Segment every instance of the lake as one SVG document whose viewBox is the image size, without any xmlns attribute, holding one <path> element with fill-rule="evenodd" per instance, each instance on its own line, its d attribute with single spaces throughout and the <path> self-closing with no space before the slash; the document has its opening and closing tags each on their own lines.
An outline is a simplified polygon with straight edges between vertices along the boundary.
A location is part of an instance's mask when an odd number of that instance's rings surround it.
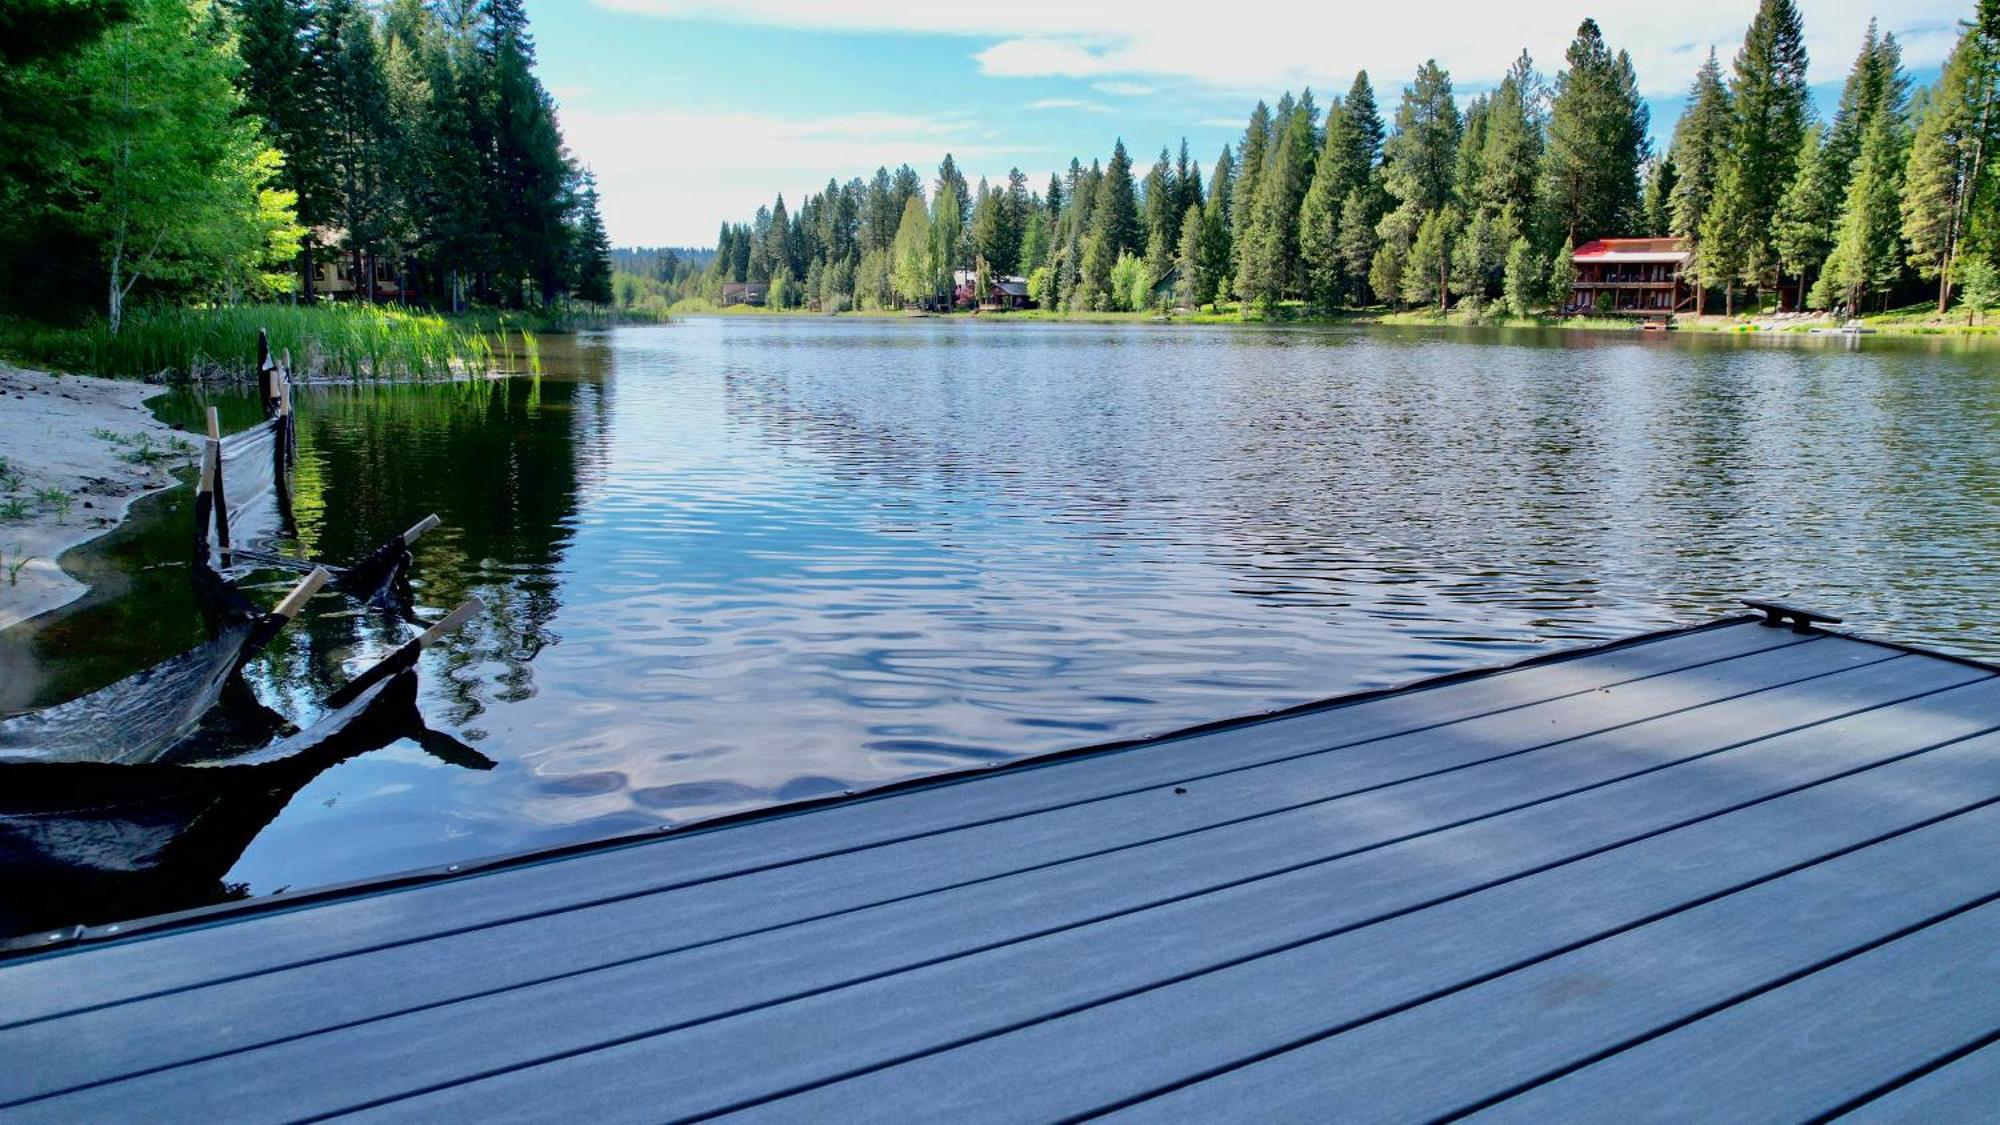
<svg viewBox="0 0 2000 1125">
<path fill-rule="evenodd" d="M 2000 351 L 1947 342 L 1386 328 L 1247 329 L 1031 322 L 733 317 L 543 340 L 543 377 L 473 384 L 302 388 L 297 502 L 300 548 L 318 558 L 351 559 L 432 510 L 445 522 L 416 548 L 415 599 L 428 613 L 478 593 L 489 611 L 424 659 L 419 702 L 426 724 L 493 761 L 466 769 L 406 738 L 328 769 L 296 791 L 217 881 L 167 891 L 165 906 L 305 887 L 670 825 L 942 771 L 1156 732 L 1708 617 L 1761 593 L 1842 615 L 1866 633 L 1990 659 L 2000 648 Z M 130 524 L 67 560 L 100 588 L 85 600 L 0 637 L 0 710 L 52 702 L 105 684 L 200 640 L 202 625 L 187 584 L 188 488 L 142 502 Z M 246 676 L 263 703 L 303 724 L 329 689 L 406 635 L 374 613 L 327 595 Z M 90 898 L 70 914 L 103 921 L 139 908 L 125 898 Z M 192 426 L 204 401 L 179 391 L 159 409 Z M 248 396 L 221 394 L 227 426 L 255 421 Z M 289 580 L 274 574 L 257 595 L 271 601 Z"/>
</svg>

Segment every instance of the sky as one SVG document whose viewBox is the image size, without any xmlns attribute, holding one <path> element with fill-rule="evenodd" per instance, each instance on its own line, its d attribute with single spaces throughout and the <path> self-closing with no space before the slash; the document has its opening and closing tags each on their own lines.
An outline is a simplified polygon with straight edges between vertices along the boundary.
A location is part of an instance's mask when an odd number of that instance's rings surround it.
<svg viewBox="0 0 2000 1125">
<path fill-rule="evenodd" d="M 530 7 L 543 80 L 556 98 L 570 150 L 596 174 L 609 233 L 617 245 L 713 245 L 720 222 L 744 221 L 781 191 L 791 206 L 824 185 L 908 162 L 930 181 L 948 151 L 973 182 L 1020 167 L 1038 191 L 1072 156 L 1104 158 L 1121 136 L 1142 174 L 1164 143 L 1177 148 L 1183 136 L 1206 171 L 1223 144 L 1237 141 L 1254 102 L 1310 86 L 1322 106 L 1347 90 L 1357 69 L 1367 68 L 1386 118 L 1419 63 L 1434 57 L 1451 72 L 1461 102 L 1495 83 L 1523 48 L 1551 80 L 1580 19 L 1597 18 L 1611 47 L 1631 52 L 1659 142 L 1669 136 L 1695 70 L 1712 46 L 1727 66 L 1755 9 L 1756 0 L 1703 0 L 1617 5 L 1440 0 L 1418 5 L 1267 0 L 1241 7 L 1205 3 L 1188 16 L 1157 0 L 1024 0 L 987 4 L 927 4 L 898 0 L 545 0 Z M 1829 109 L 1873 15 L 1903 43 L 1906 65 L 1919 84 L 1933 79 L 1972 0 L 1905 0 L 1879 9 L 1859 0 L 1801 0 L 1816 96 Z"/>
</svg>

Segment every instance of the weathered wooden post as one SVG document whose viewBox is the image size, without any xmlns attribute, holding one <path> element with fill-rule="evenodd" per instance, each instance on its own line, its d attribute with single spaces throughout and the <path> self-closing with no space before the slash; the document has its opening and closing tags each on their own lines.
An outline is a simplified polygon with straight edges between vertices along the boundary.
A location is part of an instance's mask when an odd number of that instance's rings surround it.
<svg viewBox="0 0 2000 1125">
<path fill-rule="evenodd" d="M 274 411 L 276 395 L 275 384 L 275 365 L 270 349 L 267 330 L 260 328 L 258 334 L 257 373 L 261 407 L 266 418 L 271 417 Z"/>
<path fill-rule="evenodd" d="M 218 409 L 211 405 L 207 410 L 208 447 L 214 465 L 212 495 L 213 499 L 213 514 L 217 545 L 221 553 L 224 565 L 229 565 L 231 548 L 225 485 L 225 475 L 221 444 L 221 435 Z"/>
</svg>

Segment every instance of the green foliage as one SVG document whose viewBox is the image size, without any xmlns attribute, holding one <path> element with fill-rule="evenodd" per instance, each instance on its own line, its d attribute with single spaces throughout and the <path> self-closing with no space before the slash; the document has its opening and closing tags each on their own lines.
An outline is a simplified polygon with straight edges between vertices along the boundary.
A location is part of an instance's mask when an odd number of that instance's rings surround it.
<svg viewBox="0 0 2000 1125">
<path fill-rule="evenodd" d="M 940 292 L 940 268 L 936 263 L 936 249 L 932 235 L 930 217 L 920 196 L 909 197 L 892 246 L 892 287 L 896 296 L 909 303 L 929 301 Z"/>
<path fill-rule="evenodd" d="M 1577 274 L 1573 258 L 1575 248 L 1571 241 L 1566 240 L 1550 261 L 1546 293 L 1550 303 L 1558 307 L 1568 307 L 1576 281 Z"/>
<path fill-rule="evenodd" d="M 1962 259 L 1958 265 L 1959 303 L 1967 312 L 1969 324 L 1978 324 L 1990 309 L 2000 305 L 2000 272 L 1989 259 L 1982 256 L 1969 256 Z"/>
<path fill-rule="evenodd" d="M 2000 235 L 2000 125 L 2000 6 L 1986 0 L 1976 21 L 1967 25 L 1949 56 L 1916 127 L 1901 201 L 1902 233 L 1908 245 L 1908 259 L 1922 277 L 1939 281 L 1937 309 L 1941 314 L 1948 305 L 1955 263 L 1964 244 L 1991 251 Z"/>
<path fill-rule="evenodd" d="M 1144 261 L 1129 252 L 1121 254 L 1110 269 L 1108 284 L 1110 308 L 1115 311 L 1136 311 L 1148 308 L 1150 281 Z"/>
<path fill-rule="evenodd" d="M 1585 19 L 1580 26 L 1566 56 L 1568 67 L 1557 80 L 1542 171 L 1542 198 L 1550 221 L 1570 239 L 1580 242 L 1625 232 L 1639 222 L 1640 171 L 1648 150 L 1649 112 L 1637 89 L 1637 79 L 1626 53 L 1612 54 L 1594 20 Z"/>
<path fill-rule="evenodd" d="M 1516 237 L 1508 249 L 1504 268 L 1503 293 L 1507 310 L 1513 317 L 1524 318 L 1530 316 L 1542 303 L 1545 286 L 1543 262 L 1527 237 Z"/>
<path fill-rule="evenodd" d="M 111 331 L 117 332 L 132 288 L 143 281 L 229 295 L 266 294 L 277 284 L 266 269 L 294 252 L 300 230 L 292 218 L 292 197 L 270 186 L 282 159 L 264 145 L 231 80 L 237 68 L 235 48 L 208 0 L 135 0 L 132 17 L 47 77 L 75 88 L 79 103 L 71 146 L 55 174 L 65 179 L 74 195 L 50 220 L 69 227 L 90 248 L 107 281 L 106 315 Z"/>
<path fill-rule="evenodd" d="M 1775 216 L 1780 200 L 1793 181 L 1811 110 L 1803 21 L 1793 0 L 1762 0 L 1734 62 L 1730 91 L 1735 111 L 1731 138 L 1725 157 L 1726 173 L 1718 190 L 1728 192 L 1716 232 L 1728 245 L 1721 257 L 1734 267 L 1728 273 L 1758 286 L 1779 261 L 1775 245 Z"/>
<path fill-rule="evenodd" d="M 507 355 L 521 335 L 520 323 L 505 316 L 445 319 L 439 316 L 364 306 L 228 306 L 135 309 L 115 335 L 102 320 L 77 328 L 55 328 L 24 321 L 0 321 L 0 352 L 53 368 L 112 376 L 211 375 L 246 376 L 254 372 L 257 331 L 267 328 L 275 354 L 292 354 L 300 373 L 359 379 L 399 377 L 440 378 L 490 370 L 498 359 Z"/>
<path fill-rule="evenodd" d="M 1425 215 L 1437 210 L 1456 198 L 1456 160 L 1463 122 L 1453 97 L 1450 76 L 1432 60 L 1427 60 L 1419 69 L 1412 85 L 1406 88 L 1396 114 L 1396 132 L 1385 144 L 1385 187 L 1401 204 Z"/>
<path fill-rule="evenodd" d="M 32 505 L 26 498 L 11 498 L 0 502 L 0 522 L 20 522 L 28 519 L 35 513 Z M 24 561 L 16 564 L 15 572 L 17 573 L 20 566 L 26 565 Z"/>
</svg>

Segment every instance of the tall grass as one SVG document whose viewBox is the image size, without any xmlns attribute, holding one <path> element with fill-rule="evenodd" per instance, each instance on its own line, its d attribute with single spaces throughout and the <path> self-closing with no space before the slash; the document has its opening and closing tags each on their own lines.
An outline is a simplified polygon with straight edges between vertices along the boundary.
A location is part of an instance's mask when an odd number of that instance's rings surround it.
<svg viewBox="0 0 2000 1125">
<path fill-rule="evenodd" d="M 267 330 L 274 354 L 291 354 L 296 376 L 347 379 L 429 379 L 539 370 L 539 349 L 531 333 L 513 326 L 505 316 L 464 320 L 366 305 L 275 306 L 153 308 L 128 313 L 120 332 L 113 336 L 101 320 L 75 327 L 57 327 L 20 320 L 0 321 L 0 351 L 30 362 L 75 372 L 127 377 L 244 377 L 254 373 L 258 330 Z"/>
</svg>

